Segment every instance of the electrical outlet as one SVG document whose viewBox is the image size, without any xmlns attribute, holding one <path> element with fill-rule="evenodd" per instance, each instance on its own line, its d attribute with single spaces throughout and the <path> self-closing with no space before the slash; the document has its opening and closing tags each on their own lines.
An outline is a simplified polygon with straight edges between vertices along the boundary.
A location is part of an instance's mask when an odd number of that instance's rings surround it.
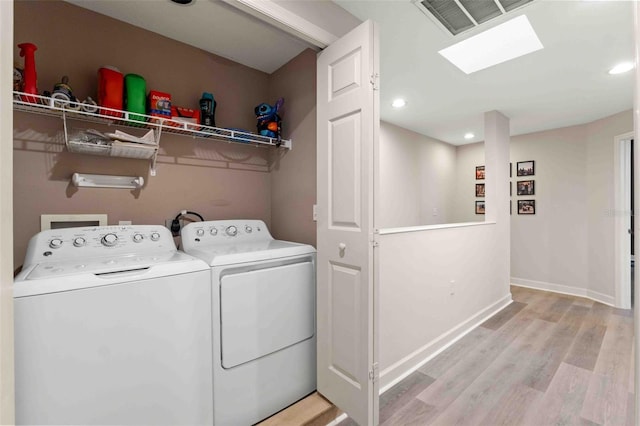
<svg viewBox="0 0 640 426">
<path fill-rule="evenodd" d="M 313 221 L 317 221 L 317 204 L 314 204 L 313 206 L 312 217 Z"/>
<path fill-rule="evenodd" d="M 449 284 L 449 293 L 451 296 L 455 295 L 456 291 L 456 287 L 455 280 L 451 280 Z"/>
<path fill-rule="evenodd" d="M 432 216 L 438 216 L 439 212 L 437 207 L 434 207 L 432 210 Z"/>
</svg>

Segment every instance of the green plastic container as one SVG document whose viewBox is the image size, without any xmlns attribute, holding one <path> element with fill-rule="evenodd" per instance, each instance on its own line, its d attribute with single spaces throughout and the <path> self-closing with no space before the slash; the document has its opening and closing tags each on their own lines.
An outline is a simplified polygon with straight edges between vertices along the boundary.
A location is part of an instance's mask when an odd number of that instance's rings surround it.
<svg viewBox="0 0 640 426">
<path fill-rule="evenodd" d="M 145 114 L 146 112 L 146 84 L 145 80 L 142 76 L 134 74 L 127 74 L 124 78 L 124 109 L 129 112 Z M 142 121 L 146 121 L 145 116 L 134 114 L 129 114 L 129 118 L 132 120 Z"/>
</svg>

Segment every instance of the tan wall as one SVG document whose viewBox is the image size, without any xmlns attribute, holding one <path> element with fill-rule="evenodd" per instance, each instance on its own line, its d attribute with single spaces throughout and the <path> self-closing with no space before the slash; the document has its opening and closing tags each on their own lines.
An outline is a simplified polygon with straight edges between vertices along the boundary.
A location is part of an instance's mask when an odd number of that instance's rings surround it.
<svg viewBox="0 0 640 426">
<path fill-rule="evenodd" d="M 312 218 L 312 209 L 316 199 L 316 54 L 312 50 L 307 50 L 272 74 L 270 80 L 270 103 L 281 97 L 285 98 L 283 121 L 283 131 L 290 136 L 293 142 L 293 149 L 289 151 L 272 151 L 273 158 L 271 170 L 271 229 L 275 238 L 296 241 L 316 246 L 316 225 Z"/>
<path fill-rule="evenodd" d="M 166 135 L 162 137 L 157 177 L 148 177 L 148 163 L 141 160 L 118 159 L 63 152 L 62 120 L 23 113 L 14 113 L 14 231 L 15 243 L 14 260 L 16 267 L 22 263 L 29 238 L 39 231 L 39 216 L 44 213 L 108 213 L 110 224 L 117 224 L 119 220 L 132 220 L 134 224 L 162 223 L 182 209 L 196 210 L 209 220 L 247 217 L 265 220 L 270 226 L 271 202 L 268 149 Z M 20 1 L 15 4 L 15 43 L 32 42 L 37 45 L 36 60 L 39 91 L 50 90 L 62 75 L 68 75 L 75 94 L 81 99 L 96 93 L 98 68 L 103 65 L 117 66 L 124 73 L 138 73 L 146 78 L 147 88 L 171 93 L 174 104 L 194 108 L 203 91 L 212 92 L 218 102 L 216 116 L 217 126 L 255 129 L 254 107 L 264 101 L 272 102 L 268 75 L 206 52 L 61 1 Z M 308 106 L 315 103 L 315 90 L 306 79 L 289 92 L 277 89 L 290 101 L 288 117 L 293 123 L 301 113 L 300 126 L 285 127 L 285 136 L 298 135 L 313 127 L 311 141 L 293 141 L 301 151 L 292 155 L 287 169 L 296 174 L 305 145 L 315 144 L 315 124 L 305 122 L 308 113 L 315 121 L 315 111 Z M 69 186 L 69 179 L 73 172 L 104 174 L 141 175 L 148 179 L 146 187 L 137 194 L 127 190 L 75 188 Z M 296 75 L 306 66 L 315 74 L 313 55 L 308 54 L 299 67 L 293 70 Z M 288 86 L 287 81 L 274 78 L 275 87 Z M 298 96 L 303 97 L 304 108 L 298 112 Z M 13 60 L 23 64 L 16 47 Z M 315 155 L 303 161 L 313 162 L 315 178 Z M 315 186 L 315 180 L 300 191 Z"/>
</svg>

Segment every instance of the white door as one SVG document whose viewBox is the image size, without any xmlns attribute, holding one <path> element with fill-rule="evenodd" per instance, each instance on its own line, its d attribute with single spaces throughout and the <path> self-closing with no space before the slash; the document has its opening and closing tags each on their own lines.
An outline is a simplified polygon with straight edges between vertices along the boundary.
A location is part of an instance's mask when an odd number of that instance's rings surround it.
<svg viewBox="0 0 640 426">
<path fill-rule="evenodd" d="M 375 326 L 377 310 L 375 306 L 377 292 L 375 288 L 373 269 L 374 240 L 373 223 L 374 152 L 379 129 L 377 80 L 378 72 L 378 57 L 377 32 L 374 22 L 367 21 L 325 49 L 318 55 L 317 102 L 318 220 L 317 224 L 318 302 L 317 344 L 318 348 L 318 391 L 345 412 L 361 426 L 378 424 L 378 406 L 377 355 Z"/>
</svg>

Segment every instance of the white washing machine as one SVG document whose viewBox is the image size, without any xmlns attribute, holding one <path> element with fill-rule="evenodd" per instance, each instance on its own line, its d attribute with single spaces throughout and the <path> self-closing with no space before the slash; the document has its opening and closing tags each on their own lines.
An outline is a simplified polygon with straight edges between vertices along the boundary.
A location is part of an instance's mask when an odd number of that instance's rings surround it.
<svg viewBox="0 0 640 426">
<path fill-rule="evenodd" d="M 109 227 L 74 228 L 44 231 L 31 238 L 22 272 L 16 277 L 14 288 L 15 336 L 16 424 L 111 424 L 211 424 L 213 420 L 212 393 L 212 352 L 210 267 L 202 261 L 177 251 L 171 233 L 162 226 L 113 226 Z"/>
<path fill-rule="evenodd" d="M 184 251 L 207 262 L 212 267 L 214 424 L 220 426 L 244 426 L 253 424 L 275 413 L 316 390 L 315 275 L 315 249 L 310 245 L 274 240 L 264 223 L 258 220 L 224 220 L 190 223 L 184 227 L 181 234 Z"/>
</svg>

